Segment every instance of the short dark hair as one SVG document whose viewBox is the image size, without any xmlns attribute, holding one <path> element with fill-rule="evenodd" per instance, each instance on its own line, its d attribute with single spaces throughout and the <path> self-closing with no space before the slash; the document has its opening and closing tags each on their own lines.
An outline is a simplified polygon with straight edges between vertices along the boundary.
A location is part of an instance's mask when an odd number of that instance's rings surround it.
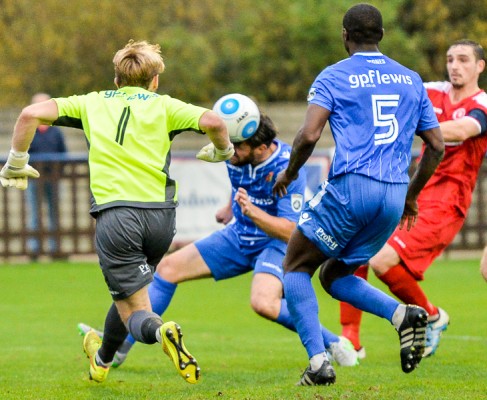
<svg viewBox="0 0 487 400">
<path fill-rule="evenodd" d="M 379 43 L 383 36 L 383 29 L 382 16 L 379 10 L 375 7 L 369 4 L 361 3 L 350 8 L 343 17 L 343 27 L 347 32 L 349 36 L 349 40 L 358 44 L 375 44 Z"/>
<path fill-rule="evenodd" d="M 458 46 L 463 45 L 472 47 L 475 56 L 477 61 L 481 60 L 485 60 L 485 55 L 483 47 L 478 43 L 472 40 L 466 39 L 462 39 L 456 41 L 451 44 L 449 48 L 456 46 Z"/>
<path fill-rule="evenodd" d="M 256 148 L 262 144 L 265 144 L 266 146 L 270 146 L 277 135 L 277 129 L 270 117 L 268 116 L 260 110 L 260 123 L 258 128 L 256 132 L 249 138 L 245 140 L 245 143 L 249 145 L 252 148 Z"/>
</svg>

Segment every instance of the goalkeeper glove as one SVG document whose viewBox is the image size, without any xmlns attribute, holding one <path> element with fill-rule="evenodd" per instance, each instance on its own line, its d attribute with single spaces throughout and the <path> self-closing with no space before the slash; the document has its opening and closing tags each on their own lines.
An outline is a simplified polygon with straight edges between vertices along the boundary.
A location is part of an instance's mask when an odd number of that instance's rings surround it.
<svg viewBox="0 0 487 400">
<path fill-rule="evenodd" d="M 234 152 L 234 147 L 232 143 L 230 146 L 223 150 L 215 148 L 214 144 L 210 143 L 202 148 L 197 154 L 196 157 L 198 159 L 209 162 L 218 162 L 225 161 L 229 159 L 233 156 Z"/>
<path fill-rule="evenodd" d="M 0 181 L 3 187 L 13 187 L 24 190 L 28 187 L 28 178 L 37 178 L 40 176 L 39 172 L 28 164 L 29 156 L 27 152 L 16 152 L 11 150 L 9 154 L 7 162 L 0 171 Z"/>
</svg>

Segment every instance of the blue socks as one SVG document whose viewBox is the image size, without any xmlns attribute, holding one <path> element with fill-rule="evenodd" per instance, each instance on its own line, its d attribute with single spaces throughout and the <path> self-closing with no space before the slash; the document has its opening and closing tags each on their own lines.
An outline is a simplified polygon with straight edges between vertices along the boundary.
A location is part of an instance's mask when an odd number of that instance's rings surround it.
<svg viewBox="0 0 487 400">
<path fill-rule="evenodd" d="M 369 284 L 365 279 L 352 275 L 334 280 L 331 286 L 331 295 L 336 299 L 349 303 L 357 308 L 375 315 L 386 319 L 392 323 L 392 316 L 400 303 L 395 299 Z"/>
<path fill-rule="evenodd" d="M 286 299 L 281 299 L 281 305 L 280 312 L 278 317 L 275 321 L 284 327 L 295 332 L 296 330 L 294 323 L 289 312 Z M 321 326 L 321 330 L 324 344 L 326 348 L 330 347 L 331 343 L 339 341 L 339 337 L 332 332 L 325 328 L 326 327 Z"/>
<path fill-rule="evenodd" d="M 317 354 L 325 352 L 325 347 L 321 327 L 318 316 L 318 304 L 312 284 L 310 274 L 303 272 L 291 272 L 284 275 L 284 290 L 288 308 L 291 316 L 301 340 L 310 358 Z"/>
<path fill-rule="evenodd" d="M 161 315 L 165 312 L 170 303 L 178 285 L 165 280 L 157 273 L 155 272 L 153 282 L 149 285 L 148 290 L 152 306 L 152 309 L 156 314 Z"/>
<path fill-rule="evenodd" d="M 289 272 L 284 275 L 284 289 L 288 310 L 297 331 L 310 358 L 325 351 L 322 330 L 318 317 L 318 304 L 309 273 L 302 272 Z M 360 309 L 386 319 L 392 323 L 392 317 L 400 303 L 396 300 L 373 286 L 363 279 L 352 275 L 334 280 L 331 286 L 331 295 L 338 300 L 347 302 Z M 281 321 L 285 319 L 283 309 L 277 321 L 284 325 Z"/>
</svg>

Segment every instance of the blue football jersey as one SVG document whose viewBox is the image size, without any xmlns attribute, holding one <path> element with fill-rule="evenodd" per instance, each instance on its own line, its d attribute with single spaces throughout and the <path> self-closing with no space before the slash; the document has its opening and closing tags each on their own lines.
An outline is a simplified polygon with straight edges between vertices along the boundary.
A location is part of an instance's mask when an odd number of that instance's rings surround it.
<svg viewBox="0 0 487 400">
<path fill-rule="evenodd" d="M 303 167 L 299 172 L 299 177 L 291 183 L 287 189 L 288 193 L 285 197 L 274 196 L 272 190 L 278 173 L 286 168 L 289 162 L 291 147 L 287 144 L 277 139 L 273 141 L 277 146 L 276 151 L 266 160 L 255 167 L 251 165 L 235 166 L 227 162 L 227 166 L 232 188 L 232 200 L 240 186 L 247 191 L 252 203 L 270 215 L 281 217 L 297 222 L 303 205 L 306 185 L 306 175 Z M 238 233 L 242 240 L 256 240 L 270 237 L 254 224 L 251 219 L 242 214 L 240 206 L 233 200 L 232 208 L 235 219 L 233 227 Z"/>
<path fill-rule="evenodd" d="M 398 183 L 409 183 L 408 169 L 411 159 L 411 148 L 415 133 L 439 126 L 430 101 L 419 75 L 379 52 L 363 52 L 354 54 L 350 57 L 324 69 L 316 78 L 308 94 L 308 102 L 325 108 L 330 111 L 329 123 L 336 147 L 328 178 L 348 173 L 358 173 L 383 182 Z"/>
</svg>

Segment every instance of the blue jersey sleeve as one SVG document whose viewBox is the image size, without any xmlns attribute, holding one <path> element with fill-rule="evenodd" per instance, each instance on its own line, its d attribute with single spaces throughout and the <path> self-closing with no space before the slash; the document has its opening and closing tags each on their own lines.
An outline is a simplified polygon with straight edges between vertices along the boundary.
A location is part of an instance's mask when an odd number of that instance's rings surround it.
<svg viewBox="0 0 487 400">
<path fill-rule="evenodd" d="M 332 111 L 334 107 L 333 98 L 332 94 L 328 88 L 333 86 L 331 81 L 330 83 L 330 75 L 327 74 L 328 70 L 329 69 L 325 69 L 315 80 L 309 91 L 307 100 L 309 104 L 315 104 L 320 106 L 330 111 Z"/>
</svg>

